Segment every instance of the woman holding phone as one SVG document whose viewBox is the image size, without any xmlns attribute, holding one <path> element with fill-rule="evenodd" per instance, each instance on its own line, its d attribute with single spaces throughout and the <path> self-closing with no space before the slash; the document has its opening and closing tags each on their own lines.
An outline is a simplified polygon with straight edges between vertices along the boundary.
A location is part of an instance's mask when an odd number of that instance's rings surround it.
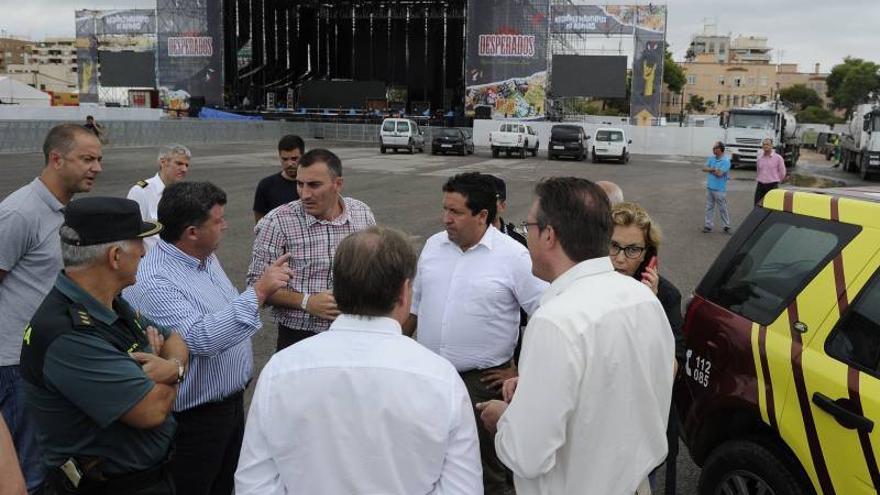
<svg viewBox="0 0 880 495">
<path fill-rule="evenodd" d="M 678 288 L 659 274 L 658 251 L 662 241 L 662 230 L 653 222 L 647 212 L 638 203 L 622 202 L 613 206 L 611 214 L 614 227 L 609 253 L 615 270 L 622 274 L 635 278 L 650 288 L 658 298 L 668 318 L 675 341 L 675 356 L 681 370 L 685 356 L 685 352 L 682 332 L 681 295 Z M 675 466 L 678 450 L 678 428 L 677 421 L 673 409 L 670 414 L 667 432 L 669 447 L 666 463 L 666 493 L 675 493 Z M 650 478 L 653 486 L 654 472 Z"/>
</svg>

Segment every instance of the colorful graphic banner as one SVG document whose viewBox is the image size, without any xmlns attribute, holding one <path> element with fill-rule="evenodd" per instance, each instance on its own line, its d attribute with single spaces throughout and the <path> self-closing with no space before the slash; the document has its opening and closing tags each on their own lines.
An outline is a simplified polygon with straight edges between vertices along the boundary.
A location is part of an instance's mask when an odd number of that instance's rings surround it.
<svg viewBox="0 0 880 495">
<path fill-rule="evenodd" d="M 543 116 L 546 91 L 549 0 L 480 0 L 468 2 L 465 110 L 470 116 L 478 106 L 491 106 L 493 117 L 533 118 Z"/>
<path fill-rule="evenodd" d="M 667 9 L 665 5 L 576 5 L 566 4 L 551 6 L 551 14 L 550 29 L 552 34 L 601 34 L 608 35 L 617 34 L 622 35 L 643 33 L 647 32 L 660 34 L 665 36 Z"/>
<path fill-rule="evenodd" d="M 647 34 L 643 35 L 636 35 L 630 105 L 630 115 L 638 125 L 651 125 L 654 119 L 660 116 L 661 97 L 665 43 L 661 35 L 657 34 Z"/>
</svg>

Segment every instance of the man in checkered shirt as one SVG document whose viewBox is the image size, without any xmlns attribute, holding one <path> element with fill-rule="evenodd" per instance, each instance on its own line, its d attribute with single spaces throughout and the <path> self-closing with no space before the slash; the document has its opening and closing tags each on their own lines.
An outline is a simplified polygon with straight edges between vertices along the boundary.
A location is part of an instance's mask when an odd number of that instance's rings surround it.
<svg viewBox="0 0 880 495">
<path fill-rule="evenodd" d="M 300 199 L 278 207 L 261 219 L 256 227 L 252 258 L 247 276 L 248 285 L 254 284 L 267 265 L 284 253 L 291 253 L 290 263 L 294 273 L 286 290 L 280 290 L 266 301 L 272 306 L 278 329 L 277 352 L 299 341 L 326 330 L 339 313 L 332 292 L 332 263 L 338 244 L 348 235 L 376 224 L 371 210 L 365 203 L 341 195 L 343 184 L 341 160 L 333 153 L 324 149 L 315 149 L 302 156 L 297 173 L 296 184 Z"/>
</svg>

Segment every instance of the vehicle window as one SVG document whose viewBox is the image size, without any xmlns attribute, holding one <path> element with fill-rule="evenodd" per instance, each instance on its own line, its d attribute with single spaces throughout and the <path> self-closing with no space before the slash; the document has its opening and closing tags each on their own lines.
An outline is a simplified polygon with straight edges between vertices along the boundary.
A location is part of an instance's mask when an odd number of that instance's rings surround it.
<svg viewBox="0 0 880 495">
<path fill-rule="evenodd" d="M 399 121 L 401 122 L 397 122 L 397 132 L 408 132 L 410 127 L 408 122 L 404 121 Z"/>
<path fill-rule="evenodd" d="M 860 227 L 781 212 L 772 212 L 755 230 L 733 255 L 729 264 L 706 296 L 709 300 L 762 325 L 770 325 L 807 284 L 859 231 Z"/>
<path fill-rule="evenodd" d="M 388 132 L 393 132 L 395 128 L 395 123 L 392 121 L 385 121 L 383 125 L 382 130 Z"/>
<path fill-rule="evenodd" d="M 599 130 L 601 131 L 597 131 L 596 138 L 597 141 L 610 142 L 623 142 L 623 133 L 618 131 Z"/>
<path fill-rule="evenodd" d="M 849 308 L 830 335 L 825 347 L 827 353 L 833 357 L 863 370 L 875 376 L 880 376 L 880 277 L 876 272 L 873 279 Z"/>
<path fill-rule="evenodd" d="M 445 128 L 439 130 L 439 136 L 443 137 L 458 138 L 460 137 L 460 133 L 461 131 L 457 129 L 453 129 Z"/>
<path fill-rule="evenodd" d="M 562 127 L 559 126 L 551 128 L 551 137 L 554 139 L 575 139 L 579 138 L 581 134 L 578 128 L 570 127 Z"/>
<path fill-rule="evenodd" d="M 500 129 L 501 132 L 517 132 L 516 127 L 515 125 L 511 124 L 503 124 Z"/>
</svg>

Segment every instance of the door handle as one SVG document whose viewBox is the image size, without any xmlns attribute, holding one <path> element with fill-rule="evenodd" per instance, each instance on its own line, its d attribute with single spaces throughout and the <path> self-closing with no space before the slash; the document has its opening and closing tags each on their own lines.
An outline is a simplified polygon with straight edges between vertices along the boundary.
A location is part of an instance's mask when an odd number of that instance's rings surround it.
<svg viewBox="0 0 880 495">
<path fill-rule="evenodd" d="M 850 399 L 839 399 L 836 401 L 819 392 L 815 392 L 812 397 L 813 403 L 824 411 L 832 415 L 839 424 L 845 428 L 850 429 L 861 430 L 869 433 L 873 430 L 874 422 L 862 415 L 857 414 L 853 412 L 847 407 L 850 402 Z"/>
</svg>

